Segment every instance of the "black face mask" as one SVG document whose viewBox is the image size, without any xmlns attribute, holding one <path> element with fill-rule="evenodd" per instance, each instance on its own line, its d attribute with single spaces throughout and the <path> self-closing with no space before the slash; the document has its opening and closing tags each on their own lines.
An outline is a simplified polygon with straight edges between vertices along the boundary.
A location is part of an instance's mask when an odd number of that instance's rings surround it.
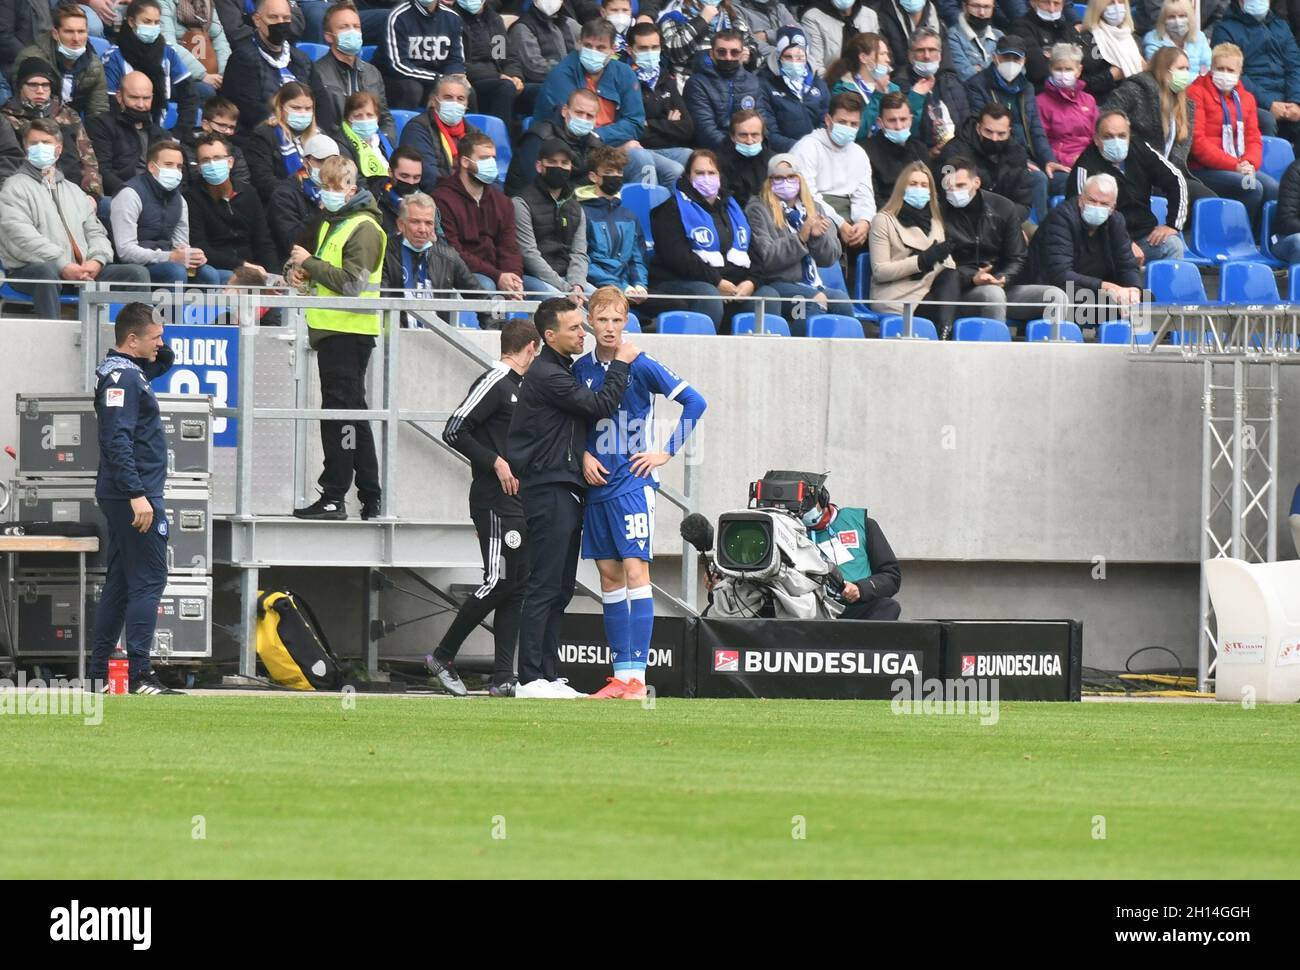
<svg viewBox="0 0 1300 970">
<path fill-rule="evenodd" d="M 568 185 L 571 173 L 559 166 L 543 167 L 540 178 L 546 187 L 552 190 L 562 189 Z"/>
<path fill-rule="evenodd" d="M 1009 140 L 992 140 L 982 136 L 978 136 L 982 151 L 987 154 L 993 156 L 1001 155 L 1009 144 Z"/>
<path fill-rule="evenodd" d="M 290 39 L 291 23 L 279 23 L 268 25 L 268 42 L 274 46 L 280 46 Z"/>
<path fill-rule="evenodd" d="M 601 188 L 604 193 L 611 196 L 616 195 L 620 192 L 624 184 L 624 175 L 608 175 L 601 177 Z"/>
<path fill-rule="evenodd" d="M 413 193 L 419 189 L 419 183 L 412 183 L 402 182 L 394 180 L 391 186 L 393 192 L 399 197 L 404 197 Z"/>
<path fill-rule="evenodd" d="M 152 116 L 149 111 L 123 107 L 121 111 L 122 115 L 132 122 L 142 124 L 149 124 Z"/>
<path fill-rule="evenodd" d="M 969 13 L 965 13 L 967 23 L 975 32 L 982 32 L 992 24 L 992 17 L 976 17 Z"/>
<path fill-rule="evenodd" d="M 715 60 L 714 65 L 719 75 L 724 78 L 730 78 L 735 76 L 739 71 L 741 64 L 739 60 Z"/>
</svg>

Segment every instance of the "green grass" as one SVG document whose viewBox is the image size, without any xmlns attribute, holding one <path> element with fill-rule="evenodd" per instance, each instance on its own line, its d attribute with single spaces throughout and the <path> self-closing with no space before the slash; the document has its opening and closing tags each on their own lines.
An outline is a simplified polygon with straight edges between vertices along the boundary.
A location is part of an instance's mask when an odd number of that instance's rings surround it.
<svg viewBox="0 0 1300 970">
<path fill-rule="evenodd" d="M 0 877 L 677 877 L 1294 877 L 1300 842 L 1299 706 L 1242 708 L 1232 705 L 1003 703 L 997 725 L 982 727 L 975 716 L 897 716 L 886 702 L 660 700 L 653 711 L 631 703 L 419 699 L 359 696 L 350 711 L 335 697 L 108 698 L 103 725 L 90 727 L 73 717 L 0 716 L 0 807 L 9 848 L 0 857 Z M 806 819 L 806 839 L 792 839 L 793 816 Z M 1105 816 L 1106 839 L 1091 837 L 1096 815 Z M 204 816 L 206 839 L 192 839 L 195 815 Z M 492 838 L 497 816 L 504 818 L 506 839 Z"/>
</svg>

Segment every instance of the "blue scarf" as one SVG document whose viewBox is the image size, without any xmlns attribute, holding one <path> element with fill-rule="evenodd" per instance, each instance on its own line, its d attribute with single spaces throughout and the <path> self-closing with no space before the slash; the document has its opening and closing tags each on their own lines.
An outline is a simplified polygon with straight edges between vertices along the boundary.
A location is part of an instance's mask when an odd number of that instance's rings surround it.
<svg viewBox="0 0 1300 970">
<path fill-rule="evenodd" d="M 290 178 L 294 178 L 301 172 L 305 172 L 305 176 L 302 180 L 303 191 L 307 198 L 315 205 L 319 204 L 320 195 L 319 188 L 310 177 L 302 158 L 297 149 L 297 144 L 295 140 L 287 138 L 283 129 L 279 125 L 275 126 L 281 157 L 287 174 Z"/>
<path fill-rule="evenodd" d="M 720 270 L 727 264 L 748 268 L 751 264 L 747 252 L 750 240 L 750 229 L 743 213 L 734 197 L 727 197 L 727 211 L 733 232 L 732 246 L 724 257 L 719 248 L 719 237 L 713 218 L 701 205 L 678 190 L 675 195 L 684 229 L 696 255 L 707 265 Z"/>
<path fill-rule="evenodd" d="M 1232 94 L 1237 121 L 1235 128 L 1235 139 L 1233 125 L 1230 118 L 1226 98 L 1220 93 L 1221 106 L 1223 114 L 1222 145 L 1225 152 L 1240 160 L 1244 158 L 1246 149 L 1244 124 L 1241 101 L 1237 89 L 1233 88 Z"/>
<path fill-rule="evenodd" d="M 805 74 L 803 78 L 798 80 L 793 80 L 786 76 L 780 69 L 780 62 L 778 58 L 778 70 L 782 79 L 791 93 L 802 101 L 815 90 L 815 75 L 810 64 L 805 64 Z"/>
<path fill-rule="evenodd" d="M 805 285 L 821 289 L 823 285 L 814 260 L 805 246 L 805 254 L 802 261 L 803 277 L 802 281 Z M 787 225 L 792 233 L 797 236 L 801 229 L 807 215 L 802 203 L 797 203 L 792 207 L 786 207 L 785 214 Z"/>
<path fill-rule="evenodd" d="M 425 253 L 418 253 L 403 242 L 400 248 L 403 269 L 404 289 L 420 297 L 431 296 L 428 275 L 428 265 Z"/>
<path fill-rule="evenodd" d="M 634 59 L 631 65 L 640 83 L 647 88 L 647 90 L 653 91 L 656 87 L 661 74 L 662 64 L 652 72 L 645 72 L 636 64 Z"/>
</svg>

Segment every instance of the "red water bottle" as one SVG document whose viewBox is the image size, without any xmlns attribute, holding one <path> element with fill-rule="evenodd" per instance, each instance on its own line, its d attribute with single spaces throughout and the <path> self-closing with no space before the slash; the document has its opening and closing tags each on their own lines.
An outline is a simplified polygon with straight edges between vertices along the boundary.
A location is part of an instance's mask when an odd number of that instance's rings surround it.
<svg viewBox="0 0 1300 970">
<path fill-rule="evenodd" d="M 127 654 L 119 642 L 110 658 L 108 669 L 108 683 L 106 693 L 111 694 L 124 695 L 129 693 L 129 664 Z"/>
</svg>

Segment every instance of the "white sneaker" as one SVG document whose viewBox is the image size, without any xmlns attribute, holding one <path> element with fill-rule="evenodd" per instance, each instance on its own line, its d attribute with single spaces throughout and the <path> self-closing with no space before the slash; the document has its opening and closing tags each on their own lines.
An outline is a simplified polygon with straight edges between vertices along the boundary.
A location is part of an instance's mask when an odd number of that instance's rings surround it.
<svg viewBox="0 0 1300 970">
<path fill-rule="evenodd" d="M 549 684 L 553 692 L 552 696 L 565 699 L 584 698 L 589 695 L 580 692 L 569 686 L 567 678 L 559 678 Z"/>
<path fill-rule="evenodd" d="M 552 682 L 539 678 L 526 684 L 519 684 L 515 689 L 514 697 L 518 698 L 533 699 L 554 699 L 561 696 L 554 691 Z"/>
</svg>

